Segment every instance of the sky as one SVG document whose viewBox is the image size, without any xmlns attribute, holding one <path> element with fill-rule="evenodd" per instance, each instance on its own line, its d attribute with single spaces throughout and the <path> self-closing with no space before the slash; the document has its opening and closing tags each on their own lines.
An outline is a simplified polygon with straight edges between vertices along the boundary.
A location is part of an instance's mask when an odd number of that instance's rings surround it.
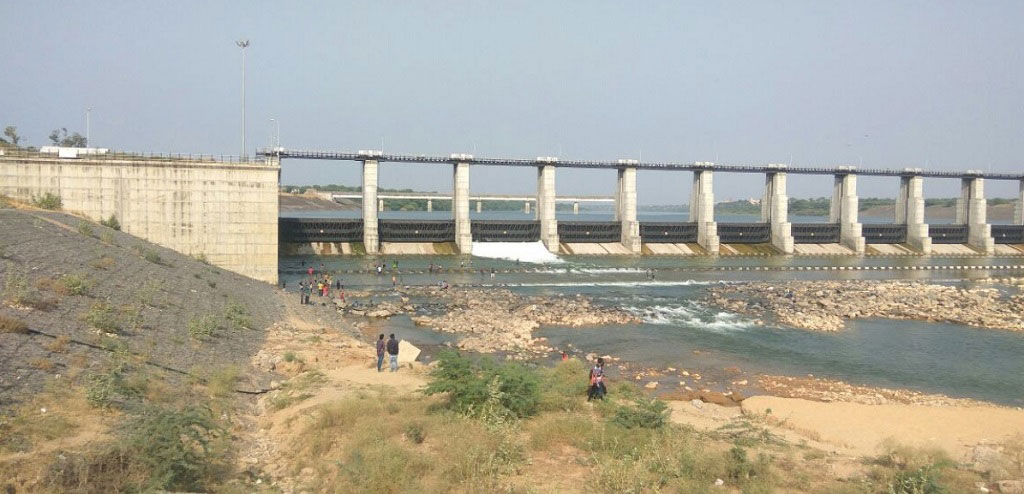
<svg viewBox="0 0 1024 494">
<path fill-rule="evenodd" d="M 246 38 L 246 149 L 269 146 L 278 121 L 282 147 L 350 151 L 383 147 L 386 152 L 446 155 L 457 151 L 495 157 L 559 156 L 568 159 L 634 159 L 732 164 L 852 165 L 856 166 L 1024 172 L 1024 1 L 804 1 L 494 2 L 490 1 L 258 2 L 63 2 L 3 0 L 0 4 L 0 43 L 5 47 L 0 75 L 0 126 L 16 125 L 29 145 L 45 145 L 51 129 L 62 127 L 85 134 L 85 110 L 89 107 L 92 145 L 127 151 L 232 154 L 241 153 L 242 50 L 234 42 Z M 452 172 L 448 166 L 382 164 L 380 187 L 451 191 Z M 358 163 L 285 160 L 282 173 L 283 184 L 359 183 Z M 639 204 L 683 204 L 690 197 L 690 172 L 639 172 Z M 472 193 L 534 193 L 537 175 L 530 169 L 477 167 L 471 170 Z M 558 193 L 611 195 L 615 187 L 614 170 L 558 170 Z M 758 175 L 716 174 L 715 189 L 718 199 L 760 196 L 764 178 Z M 831 177 L 790 177 L 790 197 L 817 197 L 831 194 Z M 897 179 L 863 178 L 860 197 L 894 197 Z M 960 187 L 954 180 L 927 179 L 927 196 L 952 197 Z M 987 181 L 988 197 L 1013 197 L 1018 189 L 1015 183 Z"/>
</svg>

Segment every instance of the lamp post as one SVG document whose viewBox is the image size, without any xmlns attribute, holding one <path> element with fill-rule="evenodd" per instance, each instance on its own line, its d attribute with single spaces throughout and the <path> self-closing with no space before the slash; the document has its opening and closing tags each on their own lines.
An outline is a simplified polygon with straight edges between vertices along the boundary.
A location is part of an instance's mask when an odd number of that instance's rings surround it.
<svg viewBox="0 0 1024 494">
<path fill-rule="evenodd" d="M 280 147 L 280 122 L 274 118 L 270 118 L 270 122 L 275 123 L 276 129 L 276 145 L 272 139 L 271 144 L 275 146 L 275 150 Z"/>
<path fill-rule="evenodd" d="M 246 146 L 245 142 L 246 136 L 245 103 L 245 50 L 250 44 L 249 40 L 241 40 L 236 41 L 236 45 L 242 49 L 242 129 L 242 151 L 241 155 L 242 157 L 246 156 Z"/>
<path fill-rule="evenodd" d="M 89 147 L 91 145 L 90 138 L 90 127 L 91 127 L 90 123 L 91 106 L 86 111 L 86 147 Z"/>
</svg>

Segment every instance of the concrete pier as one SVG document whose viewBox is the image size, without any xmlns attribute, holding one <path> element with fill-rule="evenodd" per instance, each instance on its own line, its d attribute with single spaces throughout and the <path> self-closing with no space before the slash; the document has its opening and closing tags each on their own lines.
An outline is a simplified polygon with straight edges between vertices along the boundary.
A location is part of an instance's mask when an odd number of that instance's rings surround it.
<svg viewBox="0 0 1024 494">
<path fill-rule="evenodd" d="M 378 181 L 378 160 L 364 160 L 362 166 L 362 195 L 363 242 L 366 254 L 377 254 L 379 246 L 378 217 L 378 207 L 383 211 L 383 201 L 378 201 L 377 197 Z"/>
<path fill-rule="evenodd" d="M 920 175 L 905 175 L 901 177 L 900 193 L 895 206 L 895 224 L 906 224 L 907 230 L 906 241 L 909 245 L 923 254 L 931 254 L 932 244 L 929 234 L 928 226 L 925 222 L 924 214 L 923 179 Z"/>
<path fill-rule="evenodd" d="M 379 212 L 383 212 L 385 209 L 384 201 L 383 199 L 379 199 L 378 204 L 378 210 Z"/>
<path fill-rule="evenodd" d="M 470 190 L 469 163 L 460 162 L 454 164 L 453 177 L 453 193 L 452 212 L 455 223 L 455 242 L 461 254 L 472 254 L 472 239 L 469 212 L 469 194 Z"/>
<path fill-rule="evenodd" d="M 476 201 L 476 211 L 477 213 L 481 213 L 482 211 L 482 201 Z"/>
<path fill-rule="evenodd" d="M 1019 193 L 1015 208 L 1014 224 L 1018 225 L 1024 225 L 1024 180 L 1019 182 Z"/>
<path fill-rule="evenodd" d="M 537 218 L 540 223 L 540 239 L 550 252 L 557 253 L 559 249 L 557 222 L 555 214 L 555 166 L 549 165 L 538 166 L 537 211 Z"/>
<path fill-rule="evenodd" d="M 580 208 L 579 203 L 579 202 L 574 202 L 573 205 L 573 214 L 578 216 Z"/>
<path fill-rule="evenodd" d="M 717 232 L 717 224 L 714 219 L 713 171 L 711 170 L 713 163 L 704 162 L 695 164 L 706 168 L 701 170 L 694 170 L 692 191 L 690 201 L 690 221 L 697 224 L 698 234 L 698 244 L 711 254 L 715 255 L 719 254 L 719 238 Z"/>
<path fill-rule="evenodd" d="M 858 254 L 864 254 L 866 242 L 862 232 L 862 225 L 859 221 L 859 200 L 856 189 L 857 179 L 855 174 L 845 174 L 835 175 L 833 194 L 830 206 L 829 223 L 840 224 L 840 243 Z"/>
<path fill-rule="evenodd" d="M 524 214 L 530 214 L 531 210 L 530 206 L 530 202 L 526 201 L 524 203 Z M 538 213 L 540 209 L 538 205 Z"/>
<path fill-rule="evenodd" d="M 426 207 L 426 211 L 428 212 L 432 212 L 433 210 L 433 203 L 431 199 L 428 199 L 427 202 Z"/>
<path fill-rule="evenodd" d="M 786 172 L 767 172 L 763 196 L 761 204 L 762 208 L 761 221 L 771 225 L 771 244 L 785 254 L 792 254 L 794 250 L 794 240 L 792 234 L 792 226 L 788 219 L 788 198 L 786 190 L 787 180 Z"/>
<path fill-rule="evenodd" d="M 624 247 L 632 253 L 638 255 L 641 251 L 641 240 L 637 218 L 637 211 L 636 168 L 632 167 L 626 167 L 617 171 L 616 217 L 621 223 L 621 241 Z"/>
<path fill-rule="evenodd" d="M 991 228 L 987 221 L 987 201 L 984 194 L 984 179 L 979 177 L 961 179 L 961 197 L 957 200 L 956 215 L 956 223 L 968 225 L 968 245 L 976 248 L 987 254 L 992 254 L 994 250 L 994 240 L 991 234 Z"/>
</svg>

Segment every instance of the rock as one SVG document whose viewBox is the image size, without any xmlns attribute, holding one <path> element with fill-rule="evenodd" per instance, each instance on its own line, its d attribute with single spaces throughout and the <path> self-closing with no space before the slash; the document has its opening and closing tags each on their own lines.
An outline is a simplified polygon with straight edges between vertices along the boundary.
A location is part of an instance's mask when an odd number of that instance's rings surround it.
<svg viewBox="0 0 1024 494">
<path fill-rule="evenodd" d="M 422 351 L 407 341 L 401 340 L 399 343 L 399 349 L 398 362 L 401 364 L 414 362 Z"/>
<path fill-rule="evenodd" d="M 1000 493 L 1009 494 L 1024 494 L 1024 480 L 1001 480 L 996 482 Z"/>
<path fill-rule="evenodd" d="M 650 381 L 652 382 L 648 382 L 645 386 L 645 388 L 650 389 L 654 389 L 658 387 L 658 382 L 656 381 Z"/>
<path fill-rule="evenodd" d="M 703 409 L 703 403 L 701 400 L 697 399 L 692 399 L 690 402 L 692 406 L 699 410 Z"/>
</svg>

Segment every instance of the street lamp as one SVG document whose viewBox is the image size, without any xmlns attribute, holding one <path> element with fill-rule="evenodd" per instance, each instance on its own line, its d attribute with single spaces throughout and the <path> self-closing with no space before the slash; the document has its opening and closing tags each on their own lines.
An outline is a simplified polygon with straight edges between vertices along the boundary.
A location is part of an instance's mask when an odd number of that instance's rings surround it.
<svg viewBox="0 0 1024 494">
<path fill-rule="evenodd" d="M 270 118 L 270 122 L 274 122 L 276 126 L 276 141 L 275 150 L 280 147 L 280 122 L 274 118 Z M 274 141 L 272 140 L 272 144 L 274 144 Z"/>
<path fill-rule="evenodd" d="M 241 155 L 242 157 L 246 156 L 246 147 L 245 140 L 246 136 L 245 113 L 245 50 L 250 44 L 249 40 L 241 40 L 236 41 L 236 45 L 242 49 L 242 125 L 242 151 Z"/>
</svg>

